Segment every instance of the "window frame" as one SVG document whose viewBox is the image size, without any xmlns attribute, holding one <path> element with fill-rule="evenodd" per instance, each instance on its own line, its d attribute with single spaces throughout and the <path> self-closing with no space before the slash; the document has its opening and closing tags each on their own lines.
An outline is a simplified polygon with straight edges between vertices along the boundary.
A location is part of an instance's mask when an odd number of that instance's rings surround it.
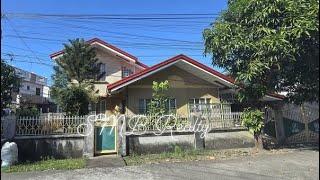
<svg viewBox="0 0 320 180">
<path fill-rule="evenodd" d="M 206 106 L 211 106 L 211 98 L 190 98 L 189 101 L 189 108 L 192 108 L 188 111 L 192 112 L 195 111 L 197 112 L 205 110 Z M 199 103 L 196 103 L 197 102 Z"/>
<path fill-rule="evenodd" d="M 127 77 L 133 74 L 133 71 L 129 68 L 125 66 L 122 66 L 121 70 L 122 72 L 121 71 L 122 77 L 123 78 Z"/>
<path fill-rule="evenodd" d="M 41 95 L 41 88 L 36 87 L 36 95 L 39 96 Z"/>
<path fill-rule="evenodd" d="M 138 106 L 139 106 L 138 108 L 139 114 L 147 114 L 149 109 L 148 110 L 148 105 L 151 101 L 151 99 L 149 98 L 140 98 L 139 101 Z M 177 102 L 176 98 L 169 98 L 167 102 L 167 106 L 166 106 L 168 113 L 172 113 L 172 111 L 176 111 L 177 109 Z M 171 107 L 171 101 L 174 100 L 174 108 Z M 140 107 L 141 104 L 144 107 Z"/>
<path fill-rule="evenodd" d="M 99 70 L 100 74 L 105 73 L 106 73 L 106 64 L 104 63 L 99 63 Z M 102 67 L 103 67 L 104 68 L 102 68 Z M 103 72 L 102 70 L 103 69 Z"/>
</svg>

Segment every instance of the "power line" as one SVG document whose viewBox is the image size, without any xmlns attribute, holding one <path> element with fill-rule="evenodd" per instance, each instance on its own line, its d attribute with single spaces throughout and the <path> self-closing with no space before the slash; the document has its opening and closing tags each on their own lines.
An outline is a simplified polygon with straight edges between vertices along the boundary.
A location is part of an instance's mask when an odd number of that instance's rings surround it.
<svg viewBox="0 0 320 180">
<path fill-rule="evenodd" d="M 42 62 L 34 61 L 19 60 L 15 59 L 16 58 L 12 59 L 3 58 L 1 59 L 15 62 L 21 62 L 33 64 L 37 64 L 46 66 L 51 67 L 55 66 L 53 65 L 47 64 Z"/>
<path fill-rule="evenodd" d="M 199 43 L 198 45 L 190 43 L 191 44 L 178 44 L 154 43 L 139 43 L 121 42 L 116 42 L 116 41 L 112 44 L 115 44 L 121 47 L 134 48 L 138 48 L 142 49 L 147 48 L 151 49 L 164 48 L 172 48 L 184 50 L 203 50 Z M 22 38 L 27 39 L 44 41 L 56 44 L 56 43 L 60 43 L 62 44 L 66 42 L 66 41 L 54 39 L 42 38 L 25 36 L 21 36 Z M 18 36 L 12 35 L 8 34 L 10 35 L 6 35 L 6 37 L 15 38 L 21 38 Z"/>
<path fill-rule="evenodd" d="M 7 12 L 6 15 L 16 17 L 66 17 L 70 18 L 87 17 L 125 17 L 123 18 L 130 17 L 164 17 L 162 16 L 171 17 L 192 17 L 207 17 L 218 16 L 221 14 L 215 13 L 165 13 L 141 14 L 54 14 L 34 13 L 15 13 Z"/>
<path fill-rule="evenodd" d="M 25 55 L 10 53 L 0 53 L 3 55 L 13 57 L 23 57 L 32 58 L 36 58 L 33 56 Z M 47 61 L 49 60 L 42 59 L 40 60 Z M 51 62 L 50 60 L 49 62 Z"/>
<path fill-rule="evenodd" d="M 81 29 L 94 30 L 92 31 L 102 32 L 106 32 L 117 35 L 122 35 L 136 37 L 146 38 L 150 39 L 154 39 L 168 41 L 176 42 L 193 43 L 198 43 L 196 42 L 189 41 L 176 39 L 164 38 L 151 36 L 145 35 L 141 35 L 128 33 L 122 32 L 117 32 L 105 30 L 98 29 L 92 28 L 85 26 L 81 25 L 83 26 L 78 25 L 62 23 L 46 22 L 43 23 L 55 24 L 61 26 L 61 25 L 73 27 Z"/>
<path fill-rule="evenodd" d="M 13 30 L 17 35 L 21 41 L 22 43 L 23 41 L 23 43 L 30 51 L 39 61 L 40 63 L 41 61 L 36 55 L 34 52 L 28 45 L 20 35 L 16 29 L 15 29 L 13 25 L 9 19 L 9 17 L 8 19 L 5 15 L 4 18 L 6 19 Z"/>
</svg>

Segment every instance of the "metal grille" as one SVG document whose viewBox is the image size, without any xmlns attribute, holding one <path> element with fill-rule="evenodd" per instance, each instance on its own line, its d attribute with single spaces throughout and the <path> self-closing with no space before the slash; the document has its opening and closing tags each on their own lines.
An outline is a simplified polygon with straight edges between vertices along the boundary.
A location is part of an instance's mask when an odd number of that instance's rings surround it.
<svg viewBox="0 0 320 180">
<path fill-rule="evenodd" d="M 81 124 L 85 122 L 86 118 L 86 116 L 41 116 L 37 117 L 21 117 L 16 120 L 16 134 L 17 136 L 40 135 L 48 135 L 69 134 L 77 134 L 77 127 Z M 79 132 L 83 132 L 85 130 L 81 128 Z"/>
<path fill-rule="evenodd" d="M 137 115 L 133 117 L 127 117 L 127 129 L 131 131 L 134 126 L 136 131 L 154 131 L 165 128 L 165 126 L 173 126 L 173 129 L 179 129 L 179 127 L 183 127 L 193 125 L 196 118 L 199 123 L 209 126 L 209 130 L 216 129 L 227 129 L 238 128 L 242 127 L 241 122 L 241 112 L 229 112 L 227 113 L 219 113 L 201 114 L 193 116 L 185 117 L 174 115 L 174 118 L 170 117 L 161 116 L 141 115 Z M 140 128 L 134 125 L 138 125 L 141 124 Z M 165 124 L 170 120 L 171 123 Z M 171 118 L 172 119 L 167 120 L 167 118 Z"/>
<path fill-rule="evenodd" d="M 209 115 L 203 116 L 201 116 L 208 124 L 209 125 L 209 129 L 224 129 L 233 128 L 242 127 L 241 120 L 241 112 L 228 112 L 226 113 L 213 113 Z"/>
<path fill-rule="evenodd" d="M 320 141 L 319 140 L 319 108 L 316 106 L 309 104 L 305 104 L 301 106 L 297 106 L 292 104 L 287 104 L 283 110 L 283 116 L 284 120 L 288 123 L 284 125 L 286 130 L 285 132 L 286 134 L 286 142 L 289 143 L 316 142 Z M 312 127 L 317 126 L 317 129 Z"/>
<path fill-rule="evenodd" d="M 136 116 L 126 118 L 127 124 L 127 130 L 146 131 L 157 131 L 157 130 L 165 128 L 167 126 L 173 126 L 173 129 L 176 129 L 182 126 L 185 126 L 190 125 L 191 121 L 190 122 L 188 118 L 176 115 L 170 116 L 164 116 L 146 115 L 134 115 Z M 168 122 L 167 124 L 165 123 Z"/>
</svg>

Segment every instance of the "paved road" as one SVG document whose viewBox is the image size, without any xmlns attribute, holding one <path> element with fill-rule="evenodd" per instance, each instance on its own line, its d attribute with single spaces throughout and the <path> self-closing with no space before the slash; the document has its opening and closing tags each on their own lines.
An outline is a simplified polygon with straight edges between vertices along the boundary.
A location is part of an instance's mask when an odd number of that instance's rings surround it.
<svg viewBox="0 0 320 180">
<path fill-rule="evenodd" d="M 262 154 L 255 157 L 246 157 L 242 159 L 238 159 L 219 161 L 205 161 L 178 163 L 170 163 L 135 166 L 131 166 L 115 168 L 99 168 L 81 169 L 69 171 L 57 171 L 37 172 L 6 174 L 1 175 L 1 179 L 19 179 L 28 180 L 26 179 L 57 180 L 84 179 L 96 180 L 101 179 L 169 179 L 224 179 L 250 179 L 254 180 L 263 179 L 310 179 L 314 180 L 319 179 L 319 152 L 310 150 L 302 150 L 293 152 L 281 154 Z"/>
</svg>

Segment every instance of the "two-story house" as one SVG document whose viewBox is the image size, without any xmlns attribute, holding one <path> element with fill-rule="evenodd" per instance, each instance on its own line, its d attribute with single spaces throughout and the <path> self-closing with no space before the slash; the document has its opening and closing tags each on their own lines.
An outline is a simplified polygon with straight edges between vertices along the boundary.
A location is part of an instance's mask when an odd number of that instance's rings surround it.
<svg viewBox="0 0 320 180">
<path fill-rule="evenodd" d="M 98 113 L 112 114 L 118 112 L 128 115 L 143 114 L 148 111 L 148 104 L 152 96 L 152 82 L 168 80 L 170 88 L 168 95 L 170 98 L 167 105 L 168 109 L 172 110 L 181 115 L 187 115 L 191 112 L 196 111 L 202 111 L 208 108 L 215 110 L 220 110 L 223 102 L 228 106 L 223 108 L 231 111 L 232 96 L 236 93 L 238 88 L 234 83 L 233 79 L 206 66 L 184 55 L 179 55 L 159 63 L 151 67 L 149 67 L 140 62 L 136 57 L 122 50 L 99 39 L 95 38 L 86 42 L 96 48 L 97 54 L 99 60 L 100 72 L 99 81 L 95 83 L 96 92 L 100 98 L 98 103 L 92 108 Z M 266 101 L 278 101 L 284 97 L 275 94 L 269 94 L 262 99 Z M 49 55 L 53 60 L 63 55 L 63 50 Z"/>
</svg>

